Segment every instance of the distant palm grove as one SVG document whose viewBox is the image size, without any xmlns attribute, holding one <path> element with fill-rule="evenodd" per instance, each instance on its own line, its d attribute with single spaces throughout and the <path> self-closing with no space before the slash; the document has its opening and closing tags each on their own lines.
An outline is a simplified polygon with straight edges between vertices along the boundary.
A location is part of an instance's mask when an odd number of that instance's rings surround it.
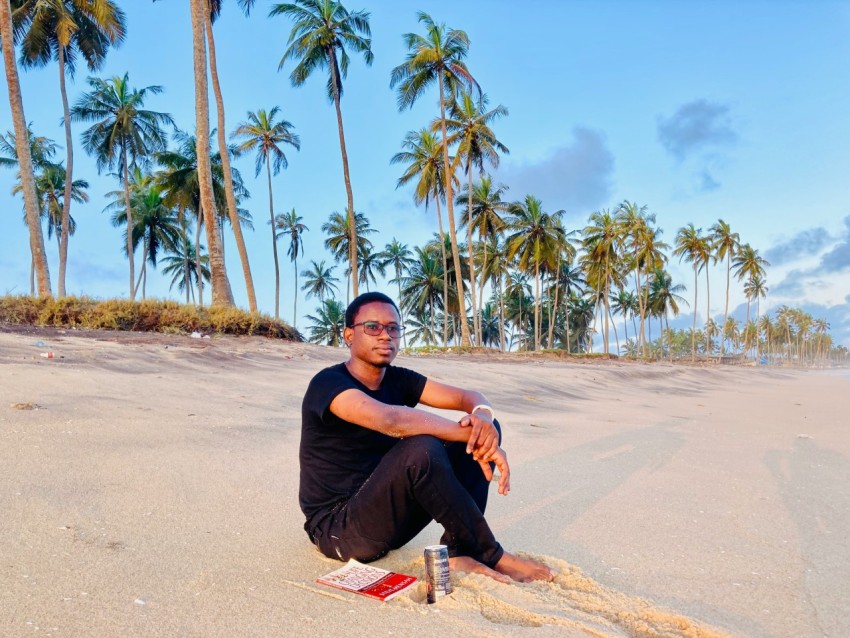
<svg viewBox="0 0 850 638">
<path fill-rule="evenodd" d="M 293 209 L 276 213 L 272 177 L 288 167 L 287 151 L 300 149 L 301 140 L 279 106 L 261 104 L 235 125 L 227 123 L 217 70 L 214 26 L 223 6 L 221 0 L 190 0 L 197 119 L 181 130 L 168 113 L 148 109 L 151 100 L 163 87 L 136 87 L 129 76 L 97 77 L 111 48 L 122 45 L 127 18 L 116 0 L 0 0 L 0 33 L 14 129 L 0 136 L 0 165 L 18 172 L 13 194 L 22 197 L 32 259 L 30 294 L 53 296 L 44 236 L 55 238 L 58 255 L 57 295 L 64 297 L 68 244 L 76 230 L 73 208 L 89 200 L 89 183 L 74 173 L 74 152 L 80 149 L 117 178 L 108 208 L 125 259 L 131 300 L 145 298 L 148 278 L 158 267 L 187 304 L 229 306 L 235 304 L 223 251 L 225 233 L 233 233 L 250 312 L 257 312 L 256 292 L 243 232 L 253 230 L 251 215 L 240 205 L 249 196 L 234 161 L 246 157 L 267 183 L 268 219 L 275 272 L 275 319 L 281 318 L 280 287 L 294 286 L 293 325 L 297 317 L 297 290 L 319 304 L 307 317 L 309 340 L 340 347 L 346 302 L 362 290 L 386 281 L 399 298 L 406 330 L 404 346 L 481 346 L 507 351 L 557 350 L 651 358 L 747 357 L 769 363 L 819 364 L 847 360 L 847 348 L 833 345 L 826 322 L 784 305 L 770 314 L 760 312 L 768 291 L 766 269 L 771 265 L 722 218 L 700 228 L 692 223 L 665 238 L 652 210 L 636 201 L 625 201 L 591 213 L 583 227 L 568 228 L 557 202 L 543 202 L 531 192 L 513 200 L 488 173 L 509 150 L 497 137 L 497 122 L 510 114 L 504 105 L 493 106 L 465 62 L 471 45 L 467 34 L 418 12 L 418 31 L 402 35 L 408 52 L 388 79 L 402 111 L 425 99 L 434 102 L 434 119 L 399 139 L 399 152 L 386 160 L 398 166 L 398 186 L 411 189 L 415 203 L 436 214 L 434 237 L 419 247 L 381 239 L 366 213 L 358 211 L 350 175 L 341 101 L 348 68 L 355 60 L 372 65 L 370 15 L 330 0 L 303 0 L 272 4 L 268 16 L 291 29 L 280 64 L 295 88 L 311 79 L 327 83 L 327 97 L 334 108 L 342 165 L 345 201 L 323 220 L 305 219 Z M 65 139 L 60 143 L 28 128 L 18 71 L 53 64 L 58 66 Z M 65 79 L 83 64 L 91 74 L 82 93 L 69 100 Z M 730 316 L 729 297 L 733 286 L 742 287 L 748 305 L 744 322 Z M 324 232 L 327 255 L 304 255 L 303 233 Z M 692 268 L 693 281 L 675 283 L 665 267 L 675 258 Z M 688 306 L 694 318 L 689 329 L 672 329 L 669 322 Z M 292 280 L 281 283 L 280 241 L 291 264 Z M 719 291 L 710 290 L 709 269 L 720 269 L 726 285 Z M 723 304 L 722 316 L 711 316 L 712 292 Z M 217 118 L 211 123 L 209 82 L 212 86 Z M 238 0 L 247 15 L 255 1 Z M 708 320 L 697 325 L 698 310 Z"/>
</svg>

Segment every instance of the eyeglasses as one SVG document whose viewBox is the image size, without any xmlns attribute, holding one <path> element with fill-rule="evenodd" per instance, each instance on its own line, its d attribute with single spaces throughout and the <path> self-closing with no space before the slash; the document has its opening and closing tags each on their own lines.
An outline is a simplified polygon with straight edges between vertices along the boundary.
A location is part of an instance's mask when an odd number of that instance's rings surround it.
<svg viewBox="0 0 850 638">
<path fill-rule="evenodd" d="M 372 336 L 379 336 L 385 329 L 389 337 L 394 338 L 400 338 L 405 330 L 404 326 L 397 324 L 384 324 L 374 321 L 366 321 L 353 324 L 350 327 L 362 326 L 365 334 Z"/>
</svg>

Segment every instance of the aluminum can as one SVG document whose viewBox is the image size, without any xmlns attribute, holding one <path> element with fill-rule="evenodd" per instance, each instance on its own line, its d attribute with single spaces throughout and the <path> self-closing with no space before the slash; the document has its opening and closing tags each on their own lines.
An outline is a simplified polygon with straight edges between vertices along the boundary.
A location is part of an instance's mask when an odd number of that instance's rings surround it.
<svg viewBox="0 0 850 638">
<path fill-rule="evenodd" d="M 424 551 L 424 556 L 426 572 L 427 602 L 430 604 L 436 603 L 438 598 L 442 597 L 453 592 L 450 579 L 450 575 L 448 549 L 446 545 L 432 545 L 426 547 Z"/>
</svg>

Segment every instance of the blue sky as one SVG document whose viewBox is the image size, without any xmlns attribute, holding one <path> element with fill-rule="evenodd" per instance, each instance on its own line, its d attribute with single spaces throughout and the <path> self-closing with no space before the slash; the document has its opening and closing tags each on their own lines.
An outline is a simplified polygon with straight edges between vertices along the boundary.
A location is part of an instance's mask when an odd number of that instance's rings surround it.
<svg viewBox="0 0 850 638">
<path fill-rule="evenodd" d="M 566 209 L 569 228 L 582 228 L 590 212 L 628 199 L 648 206 L 671 244 L 678 228 L 691 222 L 705 229 L 721 218 L 771 261 L 765 310 L 784 304 L 800 306 L 830 322 L 837 341 L 850 345 L 850 85 L 845 76 L 850 64 L 850 2 L 698 1 L 509 2 L 476 0 L 467 2 L 362 2 L 346 6 L 370 11 L 375 61 L 371 67 L 353 59 L 342 104 L 356 206 L 380 233 L 372 238 L 379 248 L 395 237 L 410 245 L 421 245 L 437 230 L 434 212 L 415 207 L 408 189 L 395 189 L 401 169 L 388 163 L 407 131 L 426 126 L 438 112 L 436 92 L 425 96 L 413 109 L 399 113 L 389 82 L 390 70 L 404 59 L 403 32 L 418 31 L 417 8 L 470 35 L 469 66 L 493 105 L 504 104 L 511 113 L 492 127 L 510 151 L 494 175 L 509 186 L 508 197 L 518 200 L 530 193 L 542 198 L 546 210 Z M 324 79 L 316 76 L 300 89 L 290 87 L 288 69 L 277 70 L 291 26 L 285 18 L 266 18 L 271 3 L 259 0 L 249 19 L 230 0 L 215 30 L 229 132 L 252 110 L 279 106 L 302 139 L 301 151 L 288 150 L 289 168 L 274 178 L 275 213 L 296 209 L 310 229 L 305 235 L 305 259 L 326 259 L 321 228 L 331 211 L 343 211 L 345 196 L 334 112 L 324 93 Z M 133 86 L 163 85 L 164 94 L 150 98 L 146 107 L 171 113 L 182 129 L 193 127 L 193 87 L 188 2 L 122 1 L 129 21 L 126 44 L 111 53 L 100 76 L 128 73 Z M 91 181 L 91 202 L 72 209 L 79 228 L 69 247 L 68 292 L 106 297 L 127 295 L 127 269 L 119 233 L 109 223 L 104 194 L 118 186 L 112 175 L 98 176 L 93 161 L 76 146 L 75 177 Z M 252 196 L 246 204 L 256 223 L 247 238 L 261 310 L 273 313 L 274 281 L 266 183 L 253 177 L 253 157 L 236 160 Z M 0 293 L 29 290 L 29 257 L 20 201 L 9 194 L 14 178 L 11 171 L 0 172 L 0 213 L 8 217 L 0 238 Z M 63 140 L 56 65 L 22 74 L 25 112 L 39 134 Z M 292 320 L 293 269 L 282 241 L 282 317 Z M 228 271 L 238 304 L 247 306 L 240 266 L 232 244 L 226 245 Z M 725 270 L 712 270 L 712 316 L 722 316 Z M 148 276 L 148 296 L 177 297 L 159 273 Z M 692 271 L 674 259 L 668 267 L 691 299 Z M 12 128 L 4 82 L 0 89 L 0 131 Z M 72 103 L 86 87 L 87 70 L 81 67 L 68 89 Z M 745 301 L 739 286 L 733 285 L 730 307 L 743 319 Z M 298 326 L 303 329 L 314 304 L 300 298 Z M 48 245 L 54 288 L 58 268 L 55 243 Z M 700 293 L 698 323 L 705 318 L 704 291 Z M 689 308 L 684 308 L 679 325 L 690 326 Z M 77 140 L 84 126 L 74 125 Z"/>
</svg>

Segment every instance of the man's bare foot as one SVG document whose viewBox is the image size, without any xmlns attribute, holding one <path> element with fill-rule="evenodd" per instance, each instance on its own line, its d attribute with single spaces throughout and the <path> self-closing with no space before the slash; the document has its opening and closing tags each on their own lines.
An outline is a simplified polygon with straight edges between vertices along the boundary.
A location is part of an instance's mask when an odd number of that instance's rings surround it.
<svg viewBox="0 0 850 638">
<path fill-rule="evenodd" d="M 505 583 L 511 582 L 508 575 L 504 575 L 495 570 L 488 567 L 482 563 L 467 556 L 459 556 L 449 558 L 449 566 L 451 570 L 456 571 L 482 574 L 500 582 Z"/>
<path fill-rule="evenodd" d="M 506 552 L 495 566 L 496 571 L 507 576 L 516 581 L 523 582 L 528 582 L 536 580 L 552 581 L 555 577 L 554 572 L 548 567 L 540 562 L 529 559 L 522 558 Z"/>
</svg>

